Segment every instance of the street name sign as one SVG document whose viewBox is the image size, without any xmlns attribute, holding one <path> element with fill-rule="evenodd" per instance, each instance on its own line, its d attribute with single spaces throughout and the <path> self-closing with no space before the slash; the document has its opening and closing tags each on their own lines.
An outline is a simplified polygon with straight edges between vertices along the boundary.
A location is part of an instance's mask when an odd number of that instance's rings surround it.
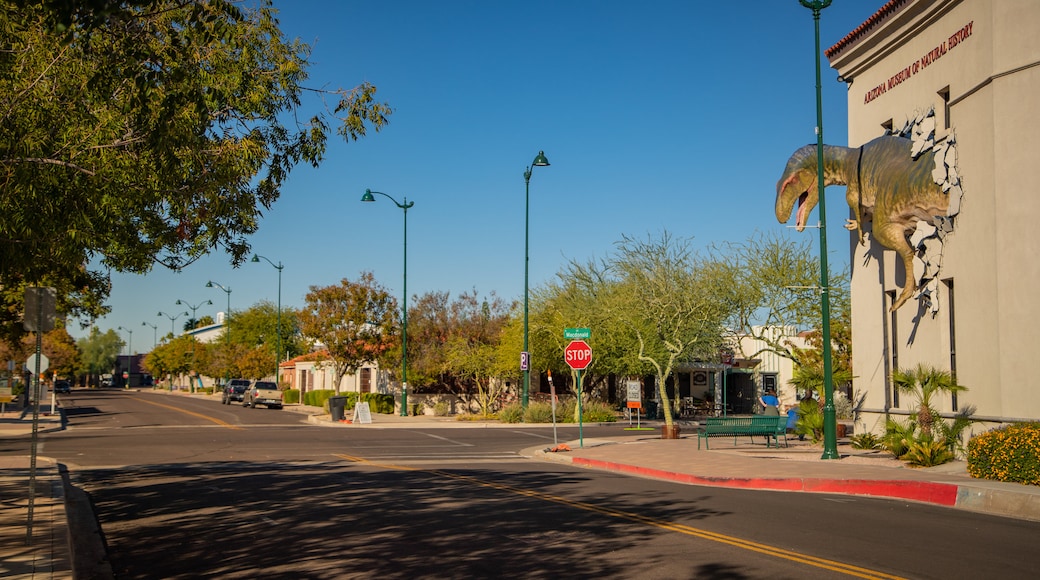
<svg viewBox="0 0 1040 580">
<path fill-rule="evenodd" d="M 564 338 L 573 340 L 576 339 L 589 339 L 591 335 L 591 332 L 589 328 L 564 328 Z"/>
</svg>

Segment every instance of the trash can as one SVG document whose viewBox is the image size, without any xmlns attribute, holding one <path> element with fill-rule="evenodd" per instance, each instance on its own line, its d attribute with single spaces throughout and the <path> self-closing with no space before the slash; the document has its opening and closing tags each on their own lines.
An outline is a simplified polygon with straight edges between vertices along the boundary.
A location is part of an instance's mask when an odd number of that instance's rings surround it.
<svg viewBox="0 0 1040 580">
<path fill-rule="evenodd" d="M 347 398 L 348 397 L 337 396 L 328 398 L 328 402 L 332 421 L 343 421 L 345 418 L 345 409 Z"/>
</svg>

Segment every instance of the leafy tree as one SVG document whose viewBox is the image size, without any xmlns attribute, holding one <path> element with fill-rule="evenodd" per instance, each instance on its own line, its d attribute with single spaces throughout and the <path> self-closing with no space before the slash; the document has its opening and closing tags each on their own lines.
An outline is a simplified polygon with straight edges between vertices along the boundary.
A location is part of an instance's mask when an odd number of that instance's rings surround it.
<svg viewBox="0 0 1040 580">
<path fill-rule="evenodd" d="M 710 358 L 716 354 L 721 343 L 722 322 L 726 314 L 725 305 L 717 296 L 718 289 L 710 278 L 698 275 L 702 264 L 690 249 L 688 240 L 676 239 L 665 231 L 660 238 L 642 241 L 626 237 L 617 244 L 618 251 L 611 261 L 611 269 L 619 280 L 616 296 L 612 300 L 616 314 L 636 338 L 637 347 L 635 357 L 653 370 L 662 403 L 666 426 L 673 426 L 672 405 L 667 394 L 666 381 L 677 363 Z"/>
<path fill-rule="evenodd" d="M 193 337 L 186 335 L 181 335 L 157 346 L 146 356 L 143 362 L 144 369 L 156 378 L 168 377 L 172 386 L 173 377 L 188 374 L 193 368 L 193 364 L 197 369 L 201 357 L 200 353 L 204 353 L 205 349 Z"/>
<path fill-rule="evenodd" d="M 279 326 L 281 331 L 282 361 L 294 357 L 308 350 L 306 342 L 299 331 L 299 322 L 297 310 L 290 308 L 283 308 L 281 312 L 281 320 L 279 324 L 278 310 L 275 304 L 268 301 L 261 301 L 246 310 L 234 313 L 227 326 L 230 336 L 230 342 L 251 347 L 261 346 L 270 353 L 271 365 L 266 376 L 270 375 L 274 368 L 279 343 L 278 336 Z"/>
<path fill-rule="evenodd" d="M 459 296 L 453 304 L 452 312 L 458 315 L 458 323 L 446 342 L 444 350 L 446 354 L 444 371 L 460 379 L 465 389 L 462 393 L 465 399 L 475 401 L 482 414 L 489 415 L 496 411 L 507 391 L 505 378 L 517 374 L 518 360 L 505 354 L 499 347 L 503 330 L 508 318 L 508 312 L 505 302 L 493 294 L 490 300 L 478 300 L 476 290 Z"/>
<path fill-rule="evenodd" d="M 77 373 L 88 376 L 88 383 L 97 386 L 99 375 L 112 372 L 120 350 L 123 344 L 118 334 L 115 330 L 110 329 L 102 334 L 95 326 L 87 337 L 77 340 L 77 345 L 81 354 L 81 364 Z"/>
<path fill-rule="evenodd" d="M 198 319 L 197 327 L 195 328 L 208 326 L 212 325 L 216 323 L 213 317 L 209 315 L 204 315 Z"/>
<path fill-rule="evenodd" d="M 283 37 L 270 0 L 246 4 L 221 0 L 188 3 L 182 0 L 89 0 L 83 3 L 6 0 L 0 4 L 3 64 L 0 68 L 0 177 L 5 193 L 0 200 L 0 284 L 4 306 L 0 314 L 12 321 L 25 284 L 49 285 L 58 288 L 62 313 L 98 316 L 108 311 L 109 271 L 145 273 L 157 264 L 178 270 L 218 247 L 227 251 L 236 266 L 249 254 L 248 236 L 256 231 L 263 212 L 272 206 L 291 170 L 301 162 L 316 166 L 322 161 L 331 123 L 343 139 L 353 141 L 387 124 L 391 109 L 375 99 L 376 88 L 367 82 L 349 90 L 315 91 L 307 87 L 309 46 Z M 301 100 L 306 91 L 333 98 L 334 107 L 308 115 Z"/>
<path fill-rule="evenodd" d="M 726 322 L 730 342 L 744 358 L 755 358 L 765 350 L 799 362 L 799 352 L 788 341 L 787 337 L 800 330 L 818 328 L 820 324 L 819 261 L 810 241 L 794 241 L 782 233 L 756 233 L 741 243 L 726 243 L 713 248 L 711 258 L 720 294 L 730 312 Z M 832 275 L 830 293 L 833 313 L 841 310 L 841 296 L 848 296 L 848 273 Z M 747 337 L 760 339 L 767 346 L 756 352 L 744 352 L 744 343 L 740 339 Z"/>
<path fill-rule="evenodd" d="M 399 342 L 399 326 L 397 302 L 384 287 L 377 283 L 370 272 L 363 272 L 356 282 L 344 278 L 340 284 L 323 287 L 312 286 L 305 298 L 306 305 L 299 313 L 301 331 L 306 336 L 324 345 L 329 353 L 337 387 L 347 373 L 353 373 L 364 364 L 377 361 L 387 351 Z"/>
</svg>

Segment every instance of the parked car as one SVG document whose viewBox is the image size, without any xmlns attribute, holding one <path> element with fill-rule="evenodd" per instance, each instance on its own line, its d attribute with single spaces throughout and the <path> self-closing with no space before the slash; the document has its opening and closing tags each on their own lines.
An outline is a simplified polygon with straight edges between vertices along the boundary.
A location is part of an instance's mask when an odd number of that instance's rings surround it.
<svg viewBox="0 0 1040 580">
<path fill-rule="evenodd" d="M 53 390 L 55 394 L 69 394 L 71 391 L 71 383 L 67 380 L 56 380 L 54 383 Z"/>
<path fill-rule="evenodd" d="M 250 385 L 250 381 L 246 379 L 231 379 L 228 384 L 224 389 L 222 393 L 222 404 L 231 404 L 232 401 L 242 402 L 246 391 Z"/>
<path fill-rule="evenodd" d="M 283 406 L 283 393 L 278 387 L 276 383 L 267 381 L 256 381 L 246 390 L 242 405 L 253 408 L 258 404 L 262 404 L 266 406 L 270 409 L 281 409 Z"/>
</svg>

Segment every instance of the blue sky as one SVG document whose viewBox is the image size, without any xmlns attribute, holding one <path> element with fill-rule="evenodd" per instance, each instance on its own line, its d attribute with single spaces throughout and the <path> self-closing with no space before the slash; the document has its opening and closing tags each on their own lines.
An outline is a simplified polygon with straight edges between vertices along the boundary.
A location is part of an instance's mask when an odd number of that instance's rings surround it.
<svg viewBox="0 0 1040 580">
<path fill-rule="evenodd" d="M 408 212 L 408 294 L 434 291 L 496 293 L 505 299 L 523 299 L 524 171 L 541 149 L 552 165 L 534 168 L 530 186 L 530 286 L 536 287 L 551 279 L 568 260 L 606 256 L 623 235 L 642 237 L 668 231 L 701 247 L 724 241 L 742 241 L 757 231 L 784 229 L 773 216 L 776 183 L 788 157 L 797 147 L 815 142 L 816 119 L 812 13 L 796 0 L 747 0 L 743 2 L 650 1 L 638 6 L 629 1 L 389 1 L 276 0 L 283 31 L 312 45 L 310 86 L 333 88 L 372 82 L 395 111 L 387 128 L 352 144 L 333 139 L 321 168 L 298 167 L 251 241 L 255 252 L 283 265 L 282 306 L 300 307 L 310 286 L 326 286 L 368 270 L 398 298 L 402 289 L 402 211 L 385 198 L 364 205 L 359 199 L 367 187 L 416 204 Z M 231 308 L 236 311 L 278 296 L 278 272 L 266 262 L 231 269 L 227 255 L 219 251 L 179 272 L 157 269 L 145 276 L 113 274 L 112 313 L 95 323 L 101 331 L 120 326 L 131 329 L 134 352 L 151 350 L 155 323 L 160 337 L 170 330 L 170 319 L 156 315 L 183 311 L 174 302 L 215 302 L 197 309 L 200 317 L 226 310 L 227 294 L 205 286 L 209 279 L 231 288 Z M 882 7 L 884 0 L 837 0 L 821 14 L 821 45 L 828 48 Z M 847 144 L 846 89 L 823 59 L 824 141 Z M 828 224 L 831 268 L 839 268 L 848 261 L 849 233 L 842 227 L 847 211 L 840 189 L 830 188 Z M 86 334 L 74 324 L 70 331 L 76 337 Z"/>
</svg>

